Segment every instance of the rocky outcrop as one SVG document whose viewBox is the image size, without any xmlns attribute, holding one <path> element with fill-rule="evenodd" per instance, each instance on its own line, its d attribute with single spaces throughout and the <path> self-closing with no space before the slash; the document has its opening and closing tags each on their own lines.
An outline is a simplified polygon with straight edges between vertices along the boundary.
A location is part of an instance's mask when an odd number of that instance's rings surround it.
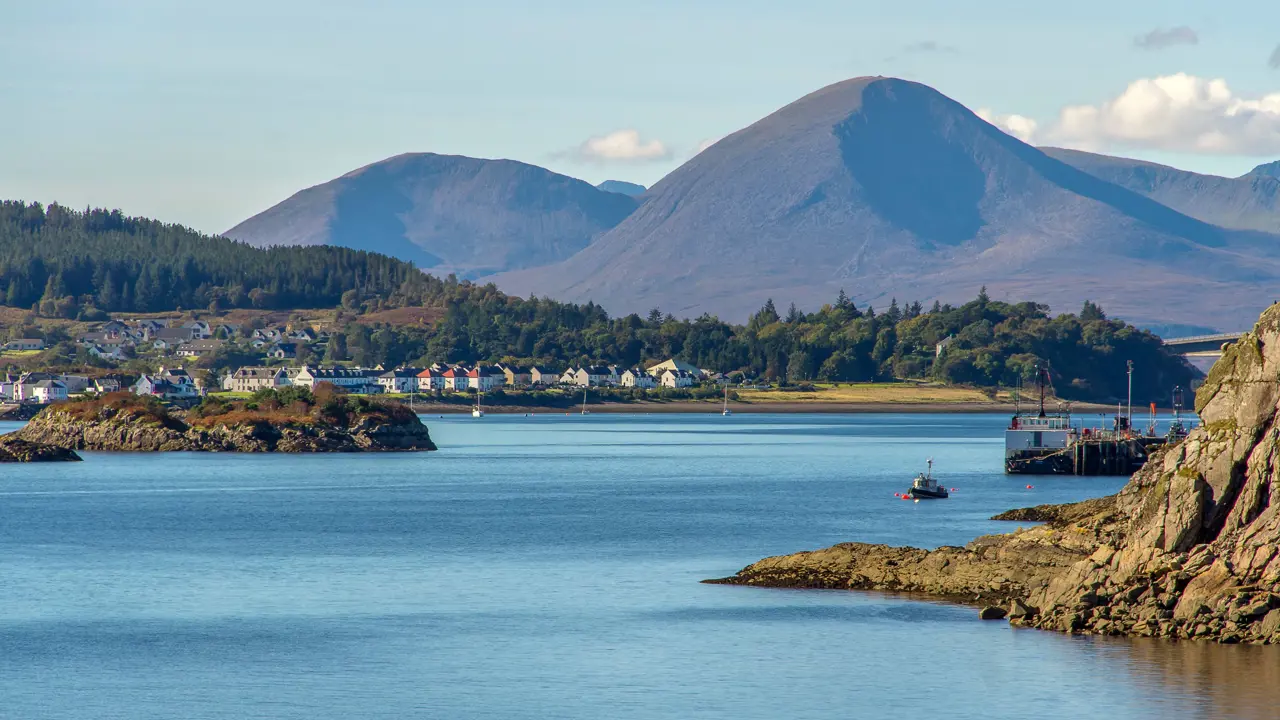
<svg viewBox="0 0 1280 720">
<path fill-rule="evenodd" d="M 32 442 L 10 435 L 0 436 L 0 463 L 21 462 L 52 462 L 79 461 L 82 459 L 73 450 L 45 444 Z"/>
<path fill-rule="evenodd" d="M 82 418 L 60 411 L 56 405 L 39 414 L 14 435 L 20 439 L 73 450 L 144 452 L 167 451 L 224 452 L 283 452 L 288 453 L 437 450 L 426 427 L 416 417 L 402 422 L 383 421 L 370 417 L 359 419 L 347 428 L 308 419 L 289 421 L 247 421 L 229 425 L 217 424 L 207 427 L 192 426 L 175 417 L 159 419 L 112 412 L 108 407 L 98 417 Z"/>
<path fill-rule="evenodd" d="M 934 551 L 842 544 L 827 550 L 762 560 L 720 583 L 913 591 L 983 605 L 1008 604 L 1011 623 L 1067 632 L 1216 640 L 1220 642 L 1280 643 L 1280 383 L 1280 304 L 1266 310 L 1253 331 L 1226 350 L 1197 394 L 1197 410 L 1202 422 L 1184 441 L 1157 454 L 1113 497 L 1066 506 L 1044 506 L 1007 513 L 996 518 L 1048 522 L 1042 526 L 977 539 L 964 548 L 940 548 Z"/>
</svg>

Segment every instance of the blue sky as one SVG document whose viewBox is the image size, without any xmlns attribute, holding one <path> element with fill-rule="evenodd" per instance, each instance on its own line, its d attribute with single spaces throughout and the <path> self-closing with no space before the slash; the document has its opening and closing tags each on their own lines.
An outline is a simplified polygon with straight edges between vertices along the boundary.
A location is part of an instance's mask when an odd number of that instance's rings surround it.
<svg viewBox="0 0 1280 720">
<path fill-rule="evenodd" d="M 1280 85 L 1280 71 L 1267 61 L 1280 45 L 1280 3 L 1246 0 L 1218 4 L 1180 0 L 1083 0 L 1053 4 L 1006 0 L 782 3 L 755 0 L 472 2 L 237 0 L 199 3 L 168 0 L 43 0 L 7 6 L 0 29 L 0 197 L 115 207 L 216 233 L 310 185 L 400 152 L 423 151 L 519 159 L 595 182 L 614 177 L 650 185 L 690 156 L 702 142 L 726 135 L 824 84 L 859 75 L 889 74 L 925 82 L 1027 138 L 1146 158 L 1202 172 L 1237 175 L 1280 154 Z M 1206 102 L 1148 105 L 1153 94 L 1201 93 Z M 1066 105 L 1094 108 L 1064 119 Z"/>
</svg>

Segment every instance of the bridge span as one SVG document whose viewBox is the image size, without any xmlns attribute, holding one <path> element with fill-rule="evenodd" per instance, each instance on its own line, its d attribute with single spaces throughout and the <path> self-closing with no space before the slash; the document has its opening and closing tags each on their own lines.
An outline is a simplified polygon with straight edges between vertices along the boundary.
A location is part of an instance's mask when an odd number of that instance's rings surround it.
<svg viewBox="0 0 1280 720">
<path fill-rule="evenodd" d="M 1165 339 L 1164 344 L 1182 355 L 1193 357 L 1217 357 L 1221 355 L 1222 349 L 1225 345 L 1238 341 L 1244 333 L 1240 332 L 1235 332 Z"/>
</svg>

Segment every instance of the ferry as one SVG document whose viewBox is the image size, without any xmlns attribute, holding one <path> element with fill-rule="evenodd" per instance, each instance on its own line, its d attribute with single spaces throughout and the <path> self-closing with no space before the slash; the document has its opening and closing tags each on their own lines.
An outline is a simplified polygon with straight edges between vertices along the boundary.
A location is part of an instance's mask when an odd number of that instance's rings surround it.
<svg viewBox="0 0 1280 720">
<path fill-rule="evenodd" d="M 1036 368 L 1039 397 L 1038 409 L 1030 412 L 1016 410 L 1005 432 L 1005 453 L 1004 462 L 1006 474 L 1113 476 L 1131 475 L 1143 466 L 1154 449 L 1167 443 L 1176 442 L 1187 434 L 1177 412 L 1181 410 L 1181 388 L 1175 389 L 1175 421 L 1167 436 L 1155 436 L 1155 407 L 1152 403 L 1152 423 L 1146 434 L 1135 430 L 1131 424 L 1132 410 L 1127 413 L 1118 408 L 1111 428 L 1087 428 L 1073 423 L 1069 405 L 1060 404 L 1058 412 L 1045 412 L 1046 390 L 1050 388 L 1049 368 L 1045 366 Z"/>
</svg>

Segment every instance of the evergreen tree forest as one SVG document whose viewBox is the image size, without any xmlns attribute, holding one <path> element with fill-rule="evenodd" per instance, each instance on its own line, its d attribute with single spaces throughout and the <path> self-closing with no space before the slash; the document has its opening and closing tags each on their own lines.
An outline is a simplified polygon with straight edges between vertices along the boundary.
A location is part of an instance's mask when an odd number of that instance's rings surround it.
<svg viewBox="0 0 1280 720">
<path fill-rule="evenodd" d="M 770 299 L 741 326 L 708 315 L 680 320 L 658 308 L 613 318 L 599 306 L 508 296 L 493 286 L 425 275 L 406 263 L 375 254 L 334 247 L 258 249 L 177 226 L 103 210 L 70 211 L 58 206 L 0 202 L 0 299 L 7 305 L 33 309 L 38 315 L 93 320 L 112 312 L 247 308 L 343 308 L 343 320 L 319 360 L 384 366 L 507 361 L 561 369 L 569 364 L 606 362 L 630 367 L 673 357 L 707 369 L 778 383 L 855 382 L 920 379 L 985 387 L 1010 387 L 1033 378 L 1036 364 L 1049 363 L 1058 395 L 1075 400 L 1116 401 L 1127 393 L 1126 360 L 1135 362 L 1134 399 L 1139 402 L 1167 400 L 1174 385 L 1189 387 L 1197 372 L 1152 334 L 1107 317 L 1103 309 L 1087 301 L 1079 313 L 1051 315 L 1045 304 L 993 302 L 985 292 L 962 306 L 891 302 L 880 310 L 858 306 L 843 292 L 814 313 L 791 305 L 781 314 Z M 362 314 L 400 307 L 436 308 L 438 321 L 422 327 L 356 321 Z M 246 362 L 242 349 L 223 353 L 227 362 Z"/>
<path fill-rule="evenodd" d="M 284 247 L 261 250 L 224 238 L 207 236 L 178 225 L 123 215 L 119 210 L 87 209 L 81 212 L 54 205 L 0 201 L 0 299 L 5 305 L 35 309 L 45 316 L 92 319 L 108 312 L 147 312 L 180 309 L 329 307 L 338 304 L 345 290 L 388 294 L 417 272 L 410 264 L 379 255 L 337 247 Z"/>
</svg>

